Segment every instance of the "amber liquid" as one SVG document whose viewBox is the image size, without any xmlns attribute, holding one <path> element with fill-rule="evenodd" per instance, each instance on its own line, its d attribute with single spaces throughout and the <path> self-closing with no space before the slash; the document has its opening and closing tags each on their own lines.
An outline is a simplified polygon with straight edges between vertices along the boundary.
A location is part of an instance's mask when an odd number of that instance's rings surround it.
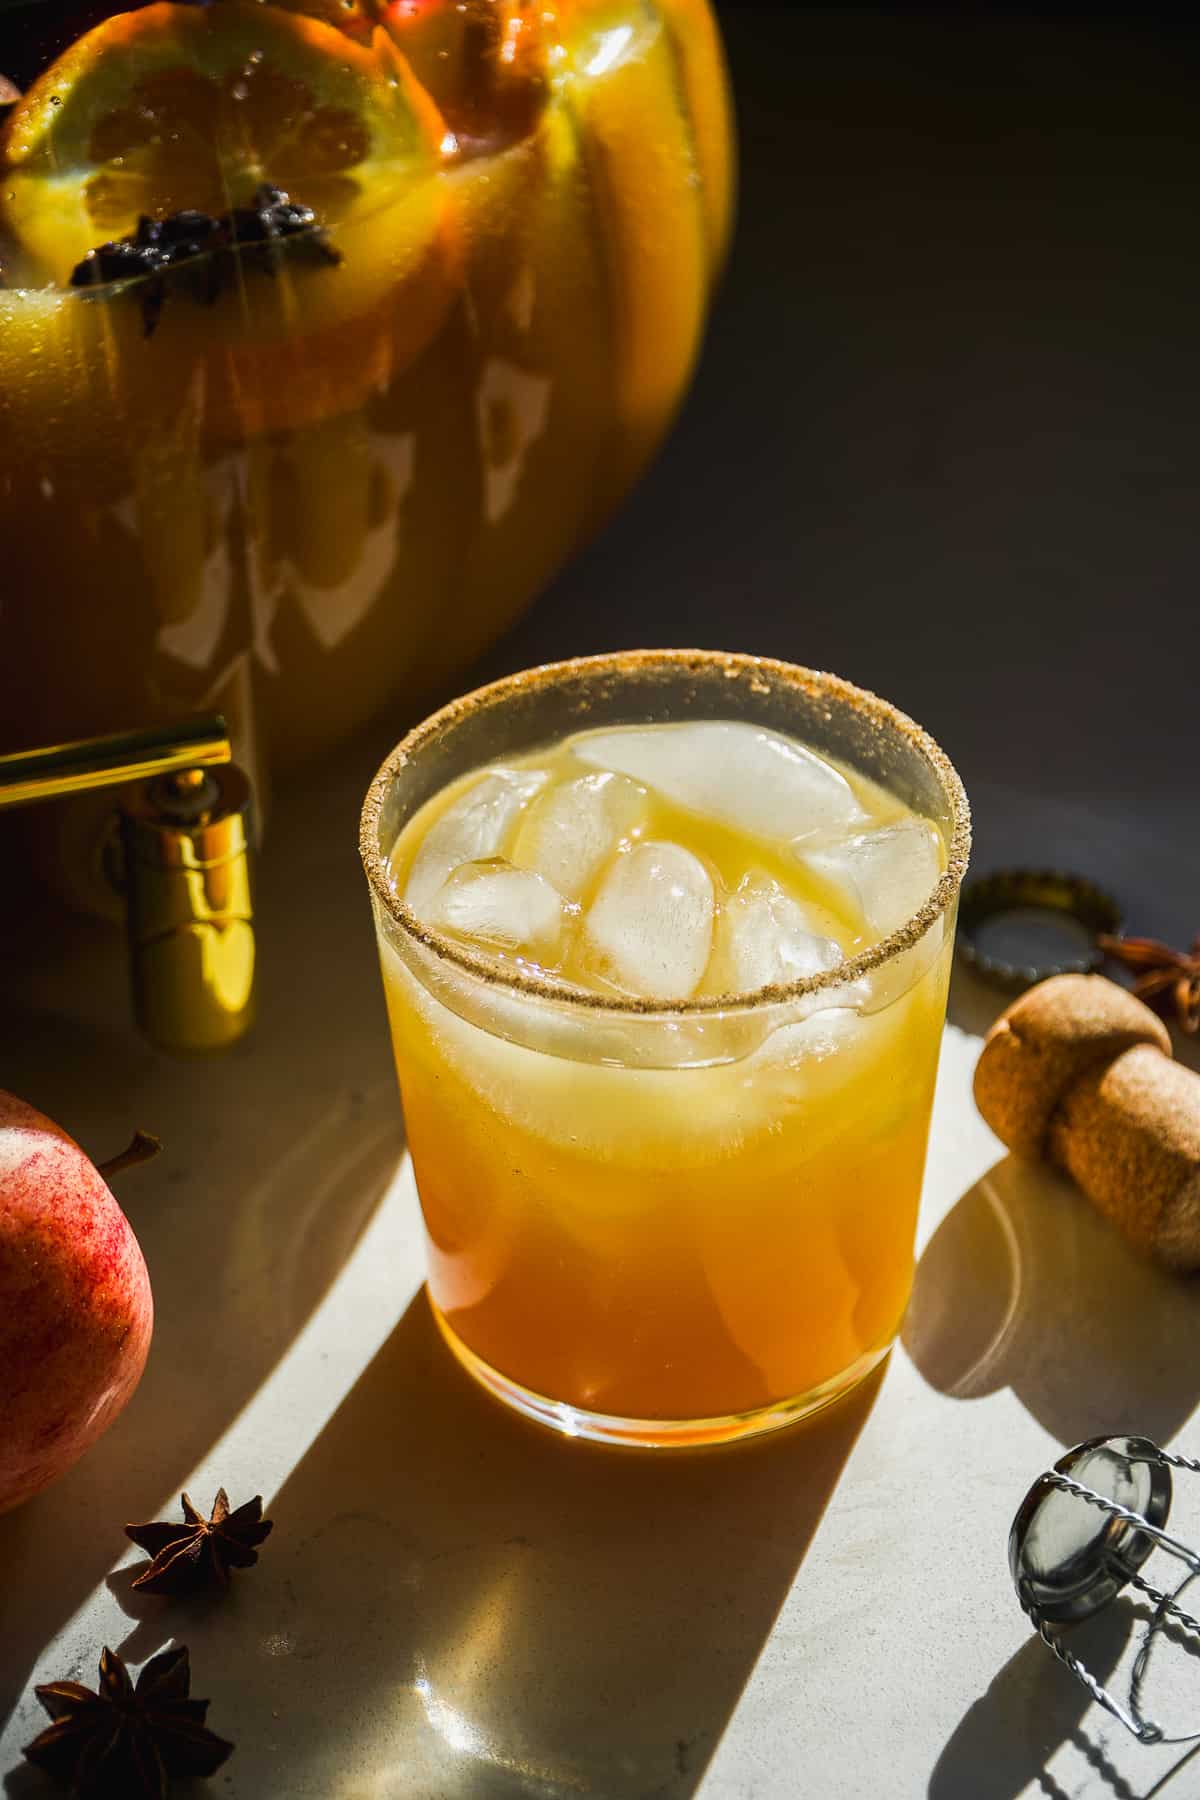
<svg viewBox="0 0 1200 1800">
<path fill-rule="evenodd" d="M 408 1135 L 428 1238 L 430 1294 L 458 1344 L 508 1383 L 595 1416 L 653 1422 L 693 1423 L 697 1439 L 738 1433 L 738 1423 L 771 1408 L 807 1409 L 859 1378 L 894 1339 L 910 1290 L 916 1218 L 948 980 L 949 941 L 940 922 L 917 950 L 890 1003 L 863 1017 L 832 1011 L 770 1038 L 752 1055 L 716 1067 L 624 1068 L 578 1062 L 501 1039 L 435 1000 L 387 942 L 382 945 L 385 984 Z M 864 921 L 778 851 L 658 802 L 645 829 L 693 850 L 730 889 L 743 871 L 768 865 L 849 953 L 865 936 Z M 423 808 L 402 834 L 393 857 L 399 889 L 422 836 L 462 783 Z M 857 792 L 879 824 L 904 815 L 900 804 L 855 778 Z"/>
<path fill-rule="evenodd" d="M 562 7 L 571 75 L 514 134 L 436 159 L 349 169 L 361 192 L 330 230 L 341 265 L 290 257 L 278 274 L 233 281 L 211 303 L 171 296 L 149 338 L 137 296 L 75 293 L 64 285 L 78 242 L 52 278 L 0 212 L 0 521 L 8 596 L 0 701 L 7 749 L 221 707 L 249 767 L 287 765 L 330 744 L 392 697 L 429 693 L 503 628 L 625 491 L 667 424 L 691 370 L 729 215 L 729 157 L 723 76 L 711 17 L 698 1 L 627 9 L 637 28 L 615 38 L 582 8 Z M 0 68 L 26 86 L 111 8 L 47 3 L 0 21 Z M 113 105 L 79 155 L 137 116 L 137 38 L 109 53 Z M 55 243 L 52 206 L 71 207 L 87 172 L 86 163 L 36 219 L 40 247 Z M 168 168 L 162 189 L 174 204 L 212 204 Z M 238 120 L 217 109 L 213 151 L 228 155 Z M 140 199 L 128 218 L 106 217 L 95 241 L 133 230 Z M 258 17 L 281 29 L 304 6 L 261 7 Z M 215 35 L 248 9 L 203 9 Z M 62 117 L 82 105 L 80 83 L 63 91 Z"/>
</svg>

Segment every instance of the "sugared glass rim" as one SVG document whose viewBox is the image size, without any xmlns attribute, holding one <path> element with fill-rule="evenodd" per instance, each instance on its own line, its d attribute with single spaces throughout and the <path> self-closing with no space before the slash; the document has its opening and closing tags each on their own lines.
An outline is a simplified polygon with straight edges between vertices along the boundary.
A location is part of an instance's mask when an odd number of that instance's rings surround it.
<svg viewBox="0 0 1200 1800">
<path fill-rule="evenodd" d="M 775 659 L 706 650 L 639 650 L 568 659 L 532 667 L 471 691 L 433 713 L 407 734 L 385 759 L 368 788 L 361 815 L 359 849 L 373 896 L 397 926 L 423 949 L 485 983 L 583 1014 L 597 1013 L 643 1019 L 711 1018 L 788 1003 L 854 982 L 914 946 L 954 903 L 967 867 L 971 838 L 970 810 L 963 785 L 950 760 L 930 734 L 892 704 L 838 676 Z M 951 830 L 946 869 L 920 909 L 892 933 L 831 970 L 757 989 L 670 1003 L 593 992 L 495 960 L 424 924 L 398 895 L 388 879 L 388 859 L 379 844 L 379 822 L 391 785 L 414 759 L 476 710 L 579 676 L 615 677 L 655 668 L 685 672 L 706 669 L 734 677 L 769 675 L 811 696 L 845 703 L 896 734 L 923 758 L 940 783 L 950 808 Z"/>
</svg>

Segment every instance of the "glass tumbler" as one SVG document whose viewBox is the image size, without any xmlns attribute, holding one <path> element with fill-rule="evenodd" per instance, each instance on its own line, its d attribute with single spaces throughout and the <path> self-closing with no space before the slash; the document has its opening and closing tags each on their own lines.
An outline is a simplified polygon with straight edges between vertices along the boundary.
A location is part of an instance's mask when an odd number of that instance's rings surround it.
<svg viewBox="0 0 1200 1800">
<path fill-rule="evenodd" d="M 949 975 L 957 900 L 969 848 L 969 808 L 956 771 L 928 734 L 888 703 L 836 677 L 765 659 L 711 652 L 650 651 L 577 659 L 516 674 L 453 702 L 413 730 L 387 758 L 366 795 L 361 831 L 406 1124 L 427 1237 L 429 1298 L 446 1343 L 474 1377 L 512 1407 L 567 1434 L 632 1445 L 685 1445 L 729 1440 L 781 1426 L 833 1401 L 869 1373 L 894 1341 L 910 1292 L 915 1226 Z M 829 972 L 754 992 L 665 1004 L 585 991 L 485 955 L 421 923 L 395 890 L 388 859 L 403 826 L 426 801 L 474 767 L 553 744 L 582 729 L 705 719 L 739 720 L 783 733 L 869 777 L 939 829 L 947 866 L 918 913 Z"/>
</svg>

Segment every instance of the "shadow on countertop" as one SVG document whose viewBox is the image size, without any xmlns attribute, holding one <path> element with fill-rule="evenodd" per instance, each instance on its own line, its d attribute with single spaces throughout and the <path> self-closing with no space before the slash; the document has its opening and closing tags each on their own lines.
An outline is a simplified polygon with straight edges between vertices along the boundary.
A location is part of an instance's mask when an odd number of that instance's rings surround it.
<svg viewBox="0 0 1200 1800">
<path fill-rule="evenodd" d="M 1086 1791 L 1098 1800 L 1151 1800 L 1170 1791 L 1184 1797 L 1196 1791 L 1194 1762 L 1200 1747 L 1182 1745 L 1174 1762 L 1134 1785 L 1106 1754 L 1105 1743 L 1081 1723 L 1092 1701 L 1081 1684 L 1054 1664 L 1046 1647 L 1032 1636 L 999 1672 L 986 1691 L 966 1712 L 941 1754 L 928 1783 L 928 1800 L 1013 1800 L 1031 1790 L 1050 1800 L 1071 1800 L 1047 1767 L 1055 1752 L 1068 1743 L 1093 1772 Z M 1119 1668 L 1134 1640 L 1135 1630 L 1150 1621 L 1150 1608 L 1123 1599 L 1105 1613 L 1070 1632 L 1070 1646 L 1094 1676 L 1124 1699 Z M 1190 1768 L 1189 1787 L 1173 1785 Z"/>
<path fill-rule="evenodd" d="M 901 1339 L 920 1372 L 940 1393 L 967 1401 L 1010 1387 L 1035 1418 L 1064 1446 L 1101 1433 L 1132 1432 L 1165 1443 L 1189 1419 L 1200 1396 L 1200 1282 L 1168 1273 L 1140 1257 L 1069 1183 L 1049 1170 L 1008 1157 L 995 1164 L 949 1211 L 920 1258 Z"/>
<path fill-rule="evenodd" d="M 139 1607 L 113 1578 L 118 1600 L 143 1616 L 121 1649 L 141 1659 L 174 1632 L 186 1638 L 213 1698 L 212 1723 L 242 1745 L 229 1771 L 232 1796 L 287 1792 L 297 1800 L 337 1793 L 453 1794 L 457 1800 L 553 1800 L 589 1793 L 619 1800 L 681 1800 L 694 1793 L 767 1638 L 879 1389 L 880 1374 L 810 1423 L 742 1447 L 658 1455 L 567 1443 L 497 1406 L 462 1373 L 442 1344 L 422 1292 L 270 1507 L 277 1529 L 245 1599 L 237 1583 L 217 1620 L 205 1609 Z M 238 1716 L 253 1691 L 256 1716 Z"/>
<path fill-rule="evenodd" d="M 221 1057 L 183 1061 L 159 1055 L 135 1035 L 129 1019 L 121 935 L 98 923 L 47 912 L 43 941 L 29 933 L 0 942 L 0 1065 L 3 1083 L 52 1116 L 97 1158 L 118 1150 L 138 1125 L 163 1139 L 163 1155 L 113 1183 L 147 1258 L 155 1301 L 155 1332 L 145 1374 L 125 1413 L 83 1459 L 44 1492 L 0 1520 L 0 1725 L 18 1701 L 45 1646 L 125 1550 L 122 1522 L 151 1516 L 195 1468 L 279 1362 L 349 1257 L 402 1157 L 404 1145 L 369 913 L 352 833 L 347 831 L 375 748 L 353 747 L 322 777 L 280 803 L 259 869 L 260 1021 L 252 1036 Z"/>
<path fill-rule="evenodd" d="M 1131 1432 L 1165 1444 L 1191 1419 L 1200 1393 L 1200 1283 L 1164 1272 L 1139 1256 L 1066 1180 L 1010 1156 L 998 1162 L 962 1196 L 940 1224 L 920 1260 L 901 1340 L 924 1379 L 949 1398 L 972 1401 L 1008 1388 L 1062 1446 L 1093 1436 Z M 1059 1800 L 1080 1792 L 1124 1800 L 1196 1793 L 1195 1745 L 1181 1745 L 1172 1766 L 1148 1762 L 1143 1780 L 1132 1774 L 1141 1751 L 1120 1758 L 1125 1732 L 1092 1708 L 1090 1696 L 1032 1635 L 969 1708 L 943 1749 L 929 1782 L 927 1800 L 1012 1800 L 1031 1791 Z M 1150 1608 L 1123 1598 L 1107 1612 L 1064 1634 L 1094 1675 L 1126 1698 L 1133 1627 L 1150 1622 Z M 1086 1786 L 1060 1785 L 1048 1765 L 1064 1748 L 1091 1770 Z M 1003 1529 L 1039 1468 L 1031 1466 L 1017 1477 Z"/>
</svg>

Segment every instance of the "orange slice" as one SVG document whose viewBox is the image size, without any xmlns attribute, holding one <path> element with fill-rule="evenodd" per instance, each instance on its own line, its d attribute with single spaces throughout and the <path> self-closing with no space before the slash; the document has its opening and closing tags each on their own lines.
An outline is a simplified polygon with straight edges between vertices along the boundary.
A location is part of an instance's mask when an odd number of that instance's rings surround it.
<svg viewBox="0 0 1200 1800">
<path fill-rule="evenodd" d="M 733 224 L 736 180 L 735 124 L 725 59 L 716 19 L 707 0 L 658 0 L 659 8 L 670 29 L 685 90 L 699 171 L 714 275 L 721 269 L 728 251 Z"/>
<path fill-rule="evenodd" d="M 650 6 L 633 12 L 617 0 L 573 0 L 569 13 L 568 60 L 556 85 L 560 101 L 574 111 L 600 230 L 609 252 L 611 298 L 618 347 L 615 392 L 629 456 L 617 488 L 624 489 L 659 441 L 684 392 L 697 355 L 706 312 L 711 254 L 695 145 L 681 99 L 675 51 L 663 16 Z"/>
<path fill-rule="evenodd" d="M 141 213 L 161 217 L 187 207 L 216 215 L 247 202 L 261 182 L 280 187 L 314 209 L 321 224 L 336 229 L 424 164 L 433 167 L 444 128 L 435 109 L 382 31 L 364 46 L 319 20 L 273 6 L 226 0 L 202 7 L 160 1 L 137 11 L 113 16 L 78 40 L 30 89 L 8 119 L 4 140 L 3 190 L 6 221 L 14 236 L 48 276 L 61 282 L 95 244 L 132 232 Z"/>
<path fill-rule="evenodd" d="M 349 37 L 361 42 L 369 42 L 375 29 L 377 8 L 376 0 L 271 0 L 288 12 L 298 12 L 323 21 Z"/>
<path fill-rule="evenodd" d="M 418 355 L 438 327 L 457 284 L 457 240 L 440 171 L 444 123 L 382 31 L 364 48 L 322 22 L 272 6 L 222 0 L 204 8 L 160 2 L 113 18 L 77 42 L 23 98 L 5 132 L 1 188 L 8 226 L 46 276 L 61 283 L 95 243 L 132 231 L 141 212 L 161 216 L 188 206 L 216 214 L 247 201 L 261 182 L 286 189 L 314 210 L 342 257 L 336 268 L 291 246 L 274 281 L 252 264 L 231 270 L 211 305 L 169 290 L 154 338 L 144 339 L 137 284 L 108 300 L 102 291 L 23 290 L 28 304 L 15 309 L 6 346 L 24 367 L 78 365 L 84 391 L 105 419 L 150 421 L 179 389 L 200 409 L 199 440 L 213 446 L 350 412 Z"/>
<path fill-rule="evenodd" d="M 443 113 L 462 153 L 473 155 L 498 151 L 531 135 L 547 99 L 549 79 L 557 48 L 557 14 L 546 0 L 384 0 L 381 21 Z"/>
</svg>

